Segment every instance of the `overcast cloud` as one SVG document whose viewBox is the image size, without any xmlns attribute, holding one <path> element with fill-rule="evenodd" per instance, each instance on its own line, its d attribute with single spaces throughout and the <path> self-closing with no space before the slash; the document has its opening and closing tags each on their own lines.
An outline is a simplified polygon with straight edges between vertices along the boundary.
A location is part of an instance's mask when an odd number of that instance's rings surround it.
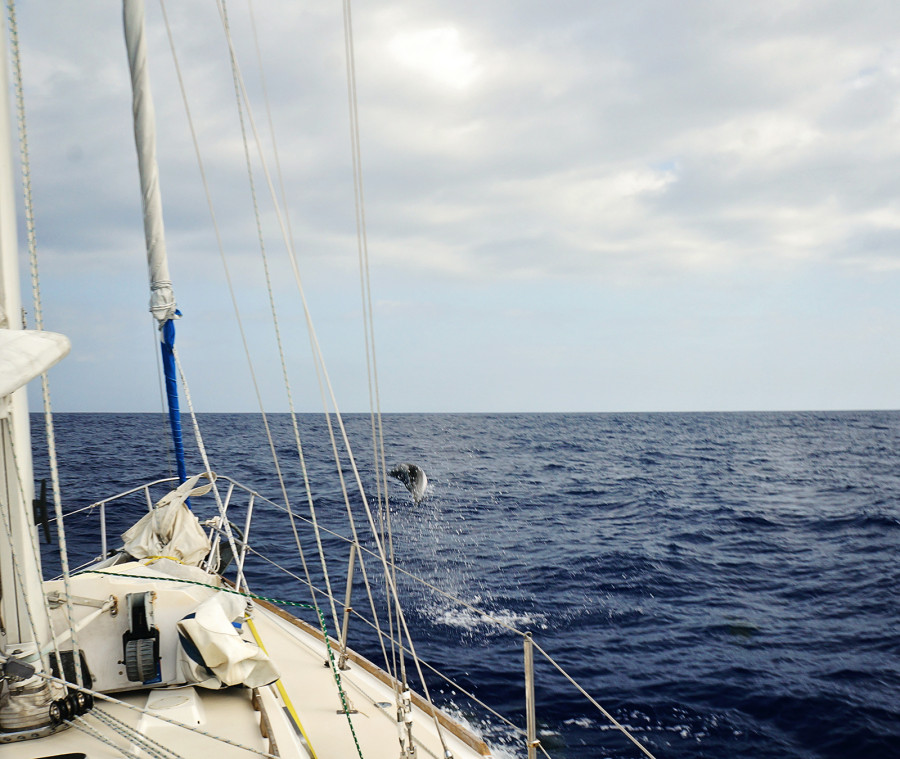
<svg viewBox="0 0 900 759">
<path fill-rule="evenodd" d="M 898 407 L 900 266 L 900 5 L 872 0 L 733 3 L 692 0 L 677 2 L 384 2 L 376 0 L 353 6 L 362 153 L 383 407 L 392 411 L 620 411 Z M 118 3 L 31 1 L 18 9 L 48 327 L 71 335 L 74 353 L 52 375 L 56 406 L 65 410 L 154 410 L 159 403 L 130 112 L 129 84 Z M 367 409 L 340 3 L 257 2 L 254 9 L 296 246 L 326 358 L 346 410 Z M 200 410 L 255 409 L 158 5 L 148 0 L 151 66 L 171 267 L 180 306 L 179 347 Z M 261 367 L 273 357 L 263 280 L 225 43 L 214 4 L 177 2 L 168 8 L 225 245 L 255 357 Z M 299 307 L 270 203 L 264 201 L 264 228 L 301 408 L 317 408 Z M 271 145 L 245 2 L 228 5 L 257 125 Z M 285 410 L 278 366 L 258 369 L 269 409 Z"/>
</svg>

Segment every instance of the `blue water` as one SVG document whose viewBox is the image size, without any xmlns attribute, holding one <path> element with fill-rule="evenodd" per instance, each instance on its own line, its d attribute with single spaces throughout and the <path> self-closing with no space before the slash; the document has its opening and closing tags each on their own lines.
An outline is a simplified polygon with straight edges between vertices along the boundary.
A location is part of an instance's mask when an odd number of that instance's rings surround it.
<svg viewBox="0 0 900 759">
<path fill-rule="evenodd" d="M 413 461 L 429 472 L 429 497 L 416 508 L 400 484 L 392 481 L 394 543 L 399 565 L 517 628 L 532 631 L 536 641 L 661 759 L 765 757 L 900 757 L 900 412 L 809 413 L 544 415 L 392 415 L 385 417 L 388 462 Z M 521 639 L 427 590 L 400 580 L 418 653 L 517 723 L 525 724 Z M 68 511 L 169 472 L 161 416 L 64 414 L 56 416 L 64 505 Z M 542 743 L 553 757 L 633 757 L 640 756 L 579 693 L 538 657 L 537 712 Z M 244 415 L 203 415 L 201 419 L 213 466 L 278 501 L 278 490 L 258 418 Z M 320 518 L 325 525 L 347 535 L 347 521 L 335 478 L 319 478 L 334 469 L 320 417 L 300 418 Z M 432 682 L 440 701 L 482 729 L 500 756 L 524 756 L 511 729 L 467 703 L 451 687 Z M 262 549 L 300 571 L 285 524 L 260 508 L 252 530 Z M 272 418 L 296 510 L 306 512 L 287 417 Z M 96 555 L 97 515 L 68 524 L 74 564 Z M 275 581 L 271 567 L 257 561 L 250 573 L 257 588 L 269 583 L 282 598 L 309 599 L 296 582 Z M 367 417 L 348 419 L 367 487 L 372 479 Z M 377 662 L 382 658 L 369 631 L 353 621 L 349 642 Z M 340 557 L 329 566 L 340 596 L 343 592 L 347 550 L 338 540 L 327 541 Z M 111 532 L 129 523 L 111 515 Z M 188 471 L 202 469 L 193 449 Z M 355 604 L 364 606 L 357 576 Z"/>
</svg>

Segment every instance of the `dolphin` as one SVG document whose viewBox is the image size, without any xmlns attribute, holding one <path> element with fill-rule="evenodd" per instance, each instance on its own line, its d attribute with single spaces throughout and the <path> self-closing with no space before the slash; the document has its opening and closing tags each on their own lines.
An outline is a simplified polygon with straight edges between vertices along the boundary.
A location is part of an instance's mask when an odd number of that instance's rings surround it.
<svg viewBox="0 0 900 759">
<path fill-rule="evenodd" d="M 412 494 L 414 503 L 417 505 L 424 499 L 427 482 L 427 477 L 423 469 L 415 464 L 409 463 L 402 463 L 395 466 L 389 471 L 389 475 L 401 481 Z"/>
</svg>

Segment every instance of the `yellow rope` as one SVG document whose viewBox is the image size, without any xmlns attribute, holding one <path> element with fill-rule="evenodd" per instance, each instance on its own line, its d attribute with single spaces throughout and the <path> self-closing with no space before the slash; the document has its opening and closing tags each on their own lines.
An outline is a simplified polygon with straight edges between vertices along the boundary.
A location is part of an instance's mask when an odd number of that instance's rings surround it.
<svg viewBox="0 0 900 759">
<path fill-rule="evenodd" d="M 318 759 L 309 737 L 303 727 L 301 722 L 285 689 L 281 679 L 278 679 L 275 684 L 294 723 L 303 737 L 309 750 L 312 759 Z M 266 649 L 261 639 L 254 623 L 252 619 L 247 616 L 246 621 L 251 632 L 257 644 L 263 652 L 267 654 Z"/>
</svg>

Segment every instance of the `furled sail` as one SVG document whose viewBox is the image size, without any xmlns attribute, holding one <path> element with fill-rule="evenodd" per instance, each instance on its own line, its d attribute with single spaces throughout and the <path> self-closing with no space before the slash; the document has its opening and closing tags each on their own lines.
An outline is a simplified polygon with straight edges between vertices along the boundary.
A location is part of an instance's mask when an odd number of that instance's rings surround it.
<svg viewBox="0 0 900 759">
<path fill-rule="evenodd" d="M 160 328 L 162 358 L 174 451 L 179 478 L 183 483 L 187 478 L 178 395 L 174 320 L 180 316 L 176 304 L 168 267 L 156 149 L 155 115 L 150 87 L 144 26 L 144 0 L 123 0 L 123 22 L 132 83 L 133 122 L 141 186 L 143 214 L 151 295 L 150 309 Z"/>
<path fill-rule="evenodd" d="M 144 225 L 151 293 L 150 309 L 160 325 L 176 317 L 176 304 L 168 267 L 156 150 L 155 114 L 149 80 L 144 29 L 144 0 L 132 0 L 123 4 L 123 20 L 132 81 L 134 129 L 140 176 Z"/>
</svg>

